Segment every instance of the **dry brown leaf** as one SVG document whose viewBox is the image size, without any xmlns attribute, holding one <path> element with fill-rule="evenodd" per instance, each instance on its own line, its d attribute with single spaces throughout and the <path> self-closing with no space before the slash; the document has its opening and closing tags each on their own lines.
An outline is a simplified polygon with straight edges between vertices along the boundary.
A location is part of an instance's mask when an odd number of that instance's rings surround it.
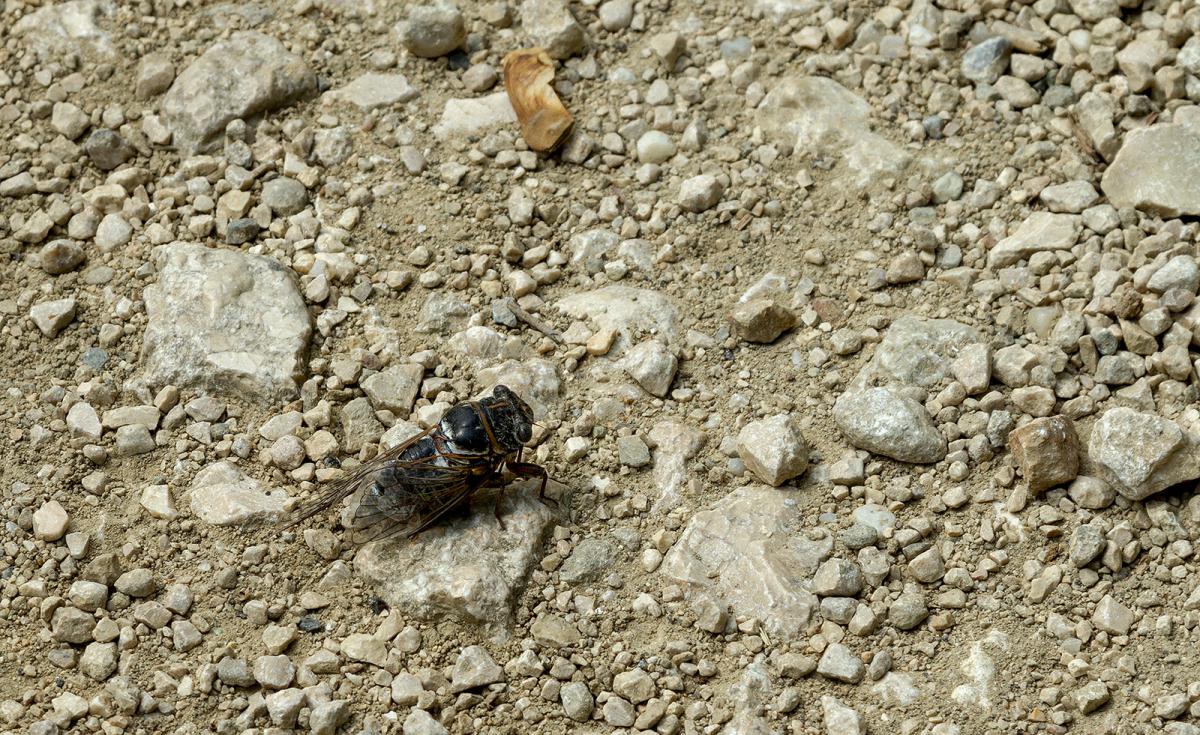
<svg viewBox="0 0 1200 735">
<path fill-rule="evenodd" d="M 503 61 L 505 87 L 510 101 L 520 123 L 522 135 L 531 149 L 541 152 L 551 151 L 562 143 L 573 126 L 573 118 L 552 87 L 554 76 L 554 63 L 544 49 L 534 48 L 510 52 Z"/>
</svg>

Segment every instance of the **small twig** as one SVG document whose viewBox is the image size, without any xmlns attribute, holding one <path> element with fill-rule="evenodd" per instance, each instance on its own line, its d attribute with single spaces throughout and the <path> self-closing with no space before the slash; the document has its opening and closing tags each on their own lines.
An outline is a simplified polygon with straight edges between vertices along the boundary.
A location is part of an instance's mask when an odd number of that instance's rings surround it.
<svg viewBox="0 0 1200 735">
<path fill-rule="evenodd" d="M 562 343 L 562 335 L 556 330 L 518 305 L 512 298 L 506 299 L 506 306 L 518 320 L 526 324 L 550 338 L 556 342 Z"/>
</svg>

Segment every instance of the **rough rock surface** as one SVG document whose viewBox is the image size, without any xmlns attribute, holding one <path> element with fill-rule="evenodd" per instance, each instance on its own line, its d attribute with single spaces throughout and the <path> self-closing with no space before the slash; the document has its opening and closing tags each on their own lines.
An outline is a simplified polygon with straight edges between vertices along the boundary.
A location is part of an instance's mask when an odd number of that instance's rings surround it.
<svg viewBox="0 0 1200 735">
<path fill-rule="evenodd" d="M 894 390 L 885 387 L 844 392 L 837 400 L 834 407 L 834 417 L 839 428 L 854 446 L 904 462 L 917 463 L 931 463 L 941 460 L 946 455 L 946 443 L 924 406 Z"/>
<path fill-rule="evenodd" d="M 1153 414 L 1141 413 L 1125 406 L 1107 410 L 1092 428 L 1088 447 L 1089 458 L 1118 492 L 1130 500 L 1140 500 L 1171 486 L 1200 477 L 1200 436 L 1184 431 L 1175 421 Z"/>
<path fill-rule="evenodd" d="M 500 509 L 503 526 L 496 520 L 490 501 L 479 501 L 470 514 L 429 530 L 412 539 L 401 537 L 371 543 L 363 547 L 355 557 L 355 570 L 376 586 L 379 596 L 404 614 L 426 619 L 449 615 L 462 620 L 491 627 L 501 636 L 511 615 L 514 596 L 524 585 L 551 519 L 551 511 L 536 499 L 537 488 L 533 483 L 524 483 L 520 489 L 512 488 L 505 492 Z"/>
<path fill-rule="evenodd" d="M 863 388 L 873 385 L 900 384 L 926 388 L 937 384 L 952 374 L 954 362 L 964 350 L 981 342 L 979 335 L 973 328 L 952 319 L 933 319 L 907 314 L 896 319 L 889 327 L 872 358 L 859 372 L 852 383 L 852 387 Z"/>
<path fill-rule="evenodd" d="M 384 74 L 373 72 L 367 72 L 357 77 L 349 83 L 328 93 L 329 97 L 355 106 L 365 112 L 411 101 L 420 94 L 409 83 L 405 76 L 397 74 Z"/>
<path fill-rule="evenodd" d="M 489 130 L 517 122 L 516 114 L 505 92 L 499 92 L 494 94 L 473 98 L 456 98 L 447 100 L 439 122 L 434 125 L 433 132 L 438 139 L 447 140 L 483 134 Z"/>
<path fill-rule="evenodd" d="M 77 52 L 80 48 L 86 48 L 104 57 L 112 57 L 114 50 L 110 37 L 97 22 L 113 14 L 113 4 L 99 0 L 68 0 L 64 2 L 44 5 L 36 11 L 20 18 L 11 28 L 12 35 L 27 42 L 44 58 L 50 58 L 61 54 Z"/>
<path fill-rule="evenodd" d="M 1036 419 L 1011 432 L 1008 437 L 1009 446 L 1031 492 L 1037 492 L 1072 481 L 1078 475 L 1080 460 L 1080 444 L 1072 422 L 1063 415 Z"/>
<path fill-rule="evenodd" d="M 855 184 L 860 187 L 866 187 L 881 176 L 894 176 L 905 170 L 912 157 L 901 147 L 872 130 L 871 109 L 865 100 L 832 79 L 818 76 L 786 78 L 774 85 L 758 111 L 758 123 L 770 134 L 784 136 L 799 150 L 815 150 L 832 157 L 843 159 Z"/>
<path fill-rule="evenodd" d="M 710 595 L 730 606 L 734 615 L 758 618 L 771 634 L 793 637 L 802 632 L 817 604 L 816 596 L 806 590 L 806 584 L 822 555 L 819 545 L 795 537 L 789 531 L 797 521 L 795 509 L 785 492 L 763 487 L 743 487 L 732 492 L 709 509 L 695 514 L 662 563 L 661 574 L 686 584 L 697 593 Z"/>
<path fill-rule="evenodd" d="M 158 280 L 145 289 L 146 309 L 149 321 L 141 352 L 145 367 L 142 380 L 156 387 L 171 384 L 234 394 L 248 394 L 274 398 L 294 396 L 304 371 L 304 360 L 311 331 L 310 318 L 293 276 L 271 258 L 187 243 L 174 243 L 157 250 Z"/>
<path fill-rule="evenodd" d="M 162 100 L 163 119 L 173 135 L 173 145 L 192 154 L 215 146 L 215 136 L 223 132 L 230 120 L 250 118 L 288 103 L 316 90 L 316 76 L 302 58 L 288 51 L 279 40 L 255 31 L 238 31 L 228 38 L 212 45 L 180 73 Z"/>
<path fill-rule="evenodd" d="M 1135 208 L 1164 217 L 1200 214 L 1200 129 L 1178 124 L 1160 124 L 1129 131 L 1113 162 L 1105 171 L 1102 181 L 1103 191 L 1114 206 Z"/>
<path fill-rule="evenodd" d="M 203 522 L 216 526 L 237 525 L 245 523 L 274 522 L 282 518 L 288 494 L 280 490 L 264 489 L 260 483 L 245 474 L 235 465 L 222 461 L 205 467 L 193 479 L 189 495 L 189 502 L 192 513 Z"/>
<path fill-rule="evenodd" d="M 671 346 L 680 338 L 679 316 L 676 306 L 668 296 L 655 291 L 624 286 L 609 286 L 595 291 L 573 294 L 559 301 L 556 308 L 575 319 L 586 319 L 594 323 L 598 329 L 614 329 L 619 336 L 613 347 L 613 354 L 620 354 L 640 334 L 654 334 Z"/>
<path fill-rule="evenodd" d="M 793 415 L 782 414 L 747 424 L 739 433 L 737 442 L 739 455 L 746 465 L 761 481 L 776 487 L 787 481 L 800 475 L 807 469 L 809 462 L 809 447 L 802 434 L 799 420 Z"/>
<path fill-rule="evenodd" d="M 1044 212 L 1035 212 L 1028 217 L 1013 233 L 998 242 L 988 253 L 988 264 L 995 268 L 1009 266 L 1040 252 L 1067 250 L 1075 243 L 1079 233 L 1079 216 Z"/>
</svg>

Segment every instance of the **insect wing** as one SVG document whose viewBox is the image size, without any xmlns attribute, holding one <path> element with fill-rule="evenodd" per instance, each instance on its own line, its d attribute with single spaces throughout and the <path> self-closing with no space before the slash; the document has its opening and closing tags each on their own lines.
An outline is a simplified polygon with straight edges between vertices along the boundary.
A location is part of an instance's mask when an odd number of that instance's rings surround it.
<svg viewBox="0 0 1200 735">
<path fill-rule="evenodd" d="M 393 463 L 380 481 L 364 487 L 350 525 L 352 543 L 359 544 L 381 539 L 397 533 L 412 534 L 424 528 L 469 497 L 476 485 L 468 464 L 450 462 L 449 457 L 432 445 L 417 457 L 401 459 Z M 433 442 L 428 436 L 424 441 Z"/>
<path fill-rule="evenodd" d="M 431 427 L 369 460 L 345 476 L 340 478 L 331 486 L 315 498 L 304 503 L 297 509 L 286 527 L 292 527 L 333 506 L 361 489 L 368 487 L 383 473 L 391 469 L 393 463 L 411 447 L 428 436 L 435 427 Z"/>
</svg>

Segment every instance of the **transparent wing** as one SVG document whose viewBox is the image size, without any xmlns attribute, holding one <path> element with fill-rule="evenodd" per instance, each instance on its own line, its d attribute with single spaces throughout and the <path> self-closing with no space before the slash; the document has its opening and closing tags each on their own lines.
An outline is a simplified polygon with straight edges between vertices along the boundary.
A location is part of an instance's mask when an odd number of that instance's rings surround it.
<svg viewBox="0 0 1200 735">
<path fill-rule="evenodd" d="M 423 439 L 432 431 L 431 427 L 369 460 L 351 472 L 337 479 L 331 486 L 324 490 L 317 496 L 303 503 L 294 511 L 285 528 L 294 526 L 324 511 L 367 486 L 371 485 L 380 474 L 390 470 L 403 453 L 419 441 Z"/>
<path fill-rule="evenodd" d="M 292 524 L 298 523 L 357 493 L 358 501 L 348 527 L 351 542 L 357 544 L 378 540 L 399 533 L 411 535 L 423 530 L 467 500 L 489 474 L 478 470 L 488 468 L 490 461 L 486 456 L 457 454 L 445 451 L 437 436 L 430 438 L 432 428 L 387 451 L 340 480 L 320 496 L 301 508 Z M 407 452 L 423 440 L 429 442 L 426 451 Z"/>
</svg>

